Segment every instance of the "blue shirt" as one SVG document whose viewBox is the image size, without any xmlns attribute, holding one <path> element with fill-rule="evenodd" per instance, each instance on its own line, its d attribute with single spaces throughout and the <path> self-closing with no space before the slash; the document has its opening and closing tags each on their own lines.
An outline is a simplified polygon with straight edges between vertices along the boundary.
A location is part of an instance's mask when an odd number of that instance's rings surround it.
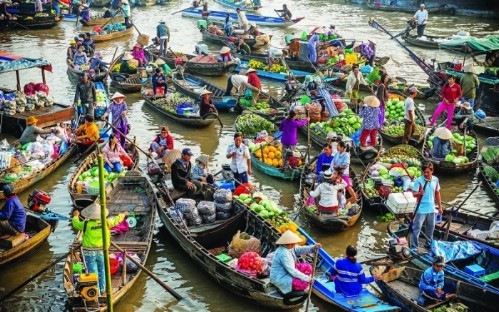
<svg viewBox="0 0 499 312">
<path fill-rule="evenodd" d="M 437 273 L 433 268 L 434 267 L 430 267 L 425 270 L 421 276 L 419 285 L 419 289 L 422 291 L 428 291 L 432 292 L 436 291 L 436 288 L 443 288 L 444 284 L 444 272 L 442 269 L 441 271 Z"/>
<path fill-rule="evenodd" d="M 314 246 L 303 246 L 290 249 L 284 246 L 279 246 L 275 252 L 270 271 L 270 282 L 274 285 L 279 288 L 282 293 L 286 294 L 292 291 L 292 281 L 294 277 L 304 281 L 309 282 L 310 280 L 310 276 L 306 275 L 295 268 L 297 257 L 303 254 L 312 253 L 314 250 Z"/>
<path fill-rule="evenodd" d="M 9 224 L 18 231 L 21 232 L 25 232 L 26 217 L 26 213 L 23 206 L 20 201 L 17 195 L 12 195 L 14 196 L 9 197 L 3 207 L 0 211 L 0 220 L 8 220 Z"/>
<path fill-rule="evenodd" d="M 433 175 L 431 181 L 426 184 L 425 192 L 421 199 L 421 203 L 418 210 L 417 214 L 426 214 L 435 212 L 435 192 L 440 190 L 439 179 Z M 413 191 L 419 191 L 423 190 L 426 181 L 425 180 L 424 176 L 421 176 L 414 181 L 414 187 Z"/>
<path fill-rule="evenodd" d="M 130 17 L 131 15 L 130 7 L 129 4 L 122 3 L 121 7 L 122 11 L 123 18 L 124 17 Z"/>
<path fill-rule="evenodd" d="M 109 63 L 102 61 L 100 58 L 94 57 L 92 59 L 91 57 L 90 68 L 91 69 L 102 68 L 106 68 L 109 64 Z"/>
<path fill-rule="evenodd" d="M 443 140 L 437 137 L 432 138 L 433 147 L 431 153 L 432 157 L 439 158 L 444 158 L 451 152 L 452 148 L 452 146 L 450 140 Z"/>
<path fill-rule="evenodd" d="M 368 284 L 374 281 L 374 277 L 366 277 L 362 267 L 359 263 L 353 262 L 349 258 L 345 258 L 337 261 L 336 262 L 333 267 L 332 275 L 338 275 L 334 281 L 337 294 L 338 293 L 342 293 L 346 296 L 354 296 L 359 294 L 362 290 L 362 284 Z"/>
<path fill-rule="evenodd" d="M 167 26 L 165 24 L 161 23 L 157 26 L 157 37 L 159 38 L 169 36 L 169 30 Z"/>
<path fill-rule="evenodd" d="M 333 161 L 333 165 L 336 166 L 345 166 L 347 167 L 343 169 L 343 173 L 342 174 L 343 176 L 347 175 L 348 177 L 349 173 L 350 155 L 348 152 L 344 151 L 343 153 L 337 152 L 338 153 L 334 154 Z"/>
<path fill-rule="evenodd" d="M 363 118 L 362 125 L 362 129 L 369 130 L 379 129 L 380 128 L 379 121 L 379 116 L 381 112 L 379 107 L 373 107 L 368 106 L 360 108 L 359 116 Z"/>
<path fill-rule="evenodd" d="M 316 174 L 320 174 L 319 173 L 324 171 L 323 169 L 323 165 L 329 165 L 331 169 L 333 160 L 333 156 L 331 153 L 331 156 L 327 156 L 325 153 L 321 153 L 317 161 L 317 165 L 315 171 Z"/>
</svg>

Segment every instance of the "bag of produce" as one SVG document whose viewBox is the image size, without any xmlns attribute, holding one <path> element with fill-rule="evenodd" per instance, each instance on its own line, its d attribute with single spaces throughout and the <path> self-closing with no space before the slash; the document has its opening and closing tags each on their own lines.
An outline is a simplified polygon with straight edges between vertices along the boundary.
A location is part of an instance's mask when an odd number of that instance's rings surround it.
<svg viewBox="0 0 499 312">
<path fill-rule="evenodd" d="M 226 213 L 231 211 L 232 207 L 232 202 L 220 203 L 216 201 L 215 202 L 214 204 L 216 208 L 217 213 L 218 212 L 222 212 Z"/>
<path fill-rule="evenodd" d="M 240 269 L 249 271 L 255 274 L 263 273 L 262 259 L 258 253 L 252 252 L 245 252 L 239 257 L 237 267 Z"/>
<path fill-rule="evenodd" d="M 232 194 L 231 190 L 225 189 L 217 189 L 214 194 L 213 196 L 215 202 L 220 204 L 231 203 L 232 201 Z"/>
<path fill-rule="evenodd" d="M 198 204 L 197 209 L 199 213 L 201 216 L 210 215 L 214 215 L 216 212 L 215 204 L 213 202 L 209 201 L 200 201 Z"/>
<path fill-rule="evenodd" d="M 240 258 L 243 253 L 252 251 L 260 255 L 261 242 L 255 237 L 243 232 L 238 231 L 233 237 L 231 242 L 228 247 L 228 254 L 235 258 Z"/>
<path fill-rule="evenodd" d="M 184 214 L 189 214 L 196 209 L 196 204 L 195 200 L 187 198 L 181 198 L 177 200 L 175 204 L 175 208 Z"/>
<path fill-rule="evenodd" d="M 215 222 L 216 218 L 216 213 L 215 213 L 211 215 L 201 215 L 202 221 L 207 224 Z"/>
<path fill-rule="evenodd" d="M 300 279 L 296 278 L 292 278 L 292 289 L 295 291 L 302 291 L 306 289 L 309 285 L 309 283 Z M 299 271 L 305 274 L 310 276 L 312 273 L 312 266 L 308 263 L 295 263 L 295 268 Z"/>
<path fill-rule="evenodd" d="M 219 211 L 214 215 L 216 215 L 216 219 L 219 220 L 226 220 L 230 219 L 232 215 L 230 211 L 227 212 Z"/>
</svg>

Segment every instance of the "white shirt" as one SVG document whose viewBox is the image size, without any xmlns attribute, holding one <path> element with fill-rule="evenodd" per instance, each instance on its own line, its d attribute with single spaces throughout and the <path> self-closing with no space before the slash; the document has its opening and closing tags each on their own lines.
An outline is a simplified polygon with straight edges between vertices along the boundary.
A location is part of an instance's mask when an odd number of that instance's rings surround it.
<svg viewBox="0 0 499 312">
<path fill-rule="evenodd" d="M 240 75 L 236 74 L 231 76 L 231 80 L 234 87 L 238 90 L 238 94 L 241 95 L 242 95 L 245 88 L 249 85 L 248 82 L 248 77 L 245 75 Z"/>
<path fill-rule="evenodd" d="M 414 16 L 417 20 L 417 24 L 419 25 L 426 24 L 428 19 L 428 11 L 425 9 L 422 10 L 424 11 L 419 10 L 416 12 Z"/>
<path fill-rule="evenodd" d="M 240 11 L 238 14 L 238 20 L 242 27 L 243 26 L 247 26 L 248 24 L 248 20 L 246 16 L 244 11 Z"/>
<path fill-rule="evenodd" d="M 250 153 L 248 147 L 242 143 L 241 144 L 238 148 L 235 144 L 228 145 L 227 152 L 226 154 L 229 155 L 233 153 L 234 152 L 236 152 L 236 156 L 231 158 L 232 160 L 230 166 L 231 170 L 234 172 L 242 173 L 247 171 L 248 169 L 247 161 L 251 158 Z"/>
<path fill-rule="evenodd" d="M 405 114 L 404 118 L 409 121 L 411 121 L 411 119 L 409 113 L 411 111 L 410 115 L 414 113 L 415 106 L 414 108 L 414 102 L 412 98 L 408 97 L 405 101 Z"/>
</svg>

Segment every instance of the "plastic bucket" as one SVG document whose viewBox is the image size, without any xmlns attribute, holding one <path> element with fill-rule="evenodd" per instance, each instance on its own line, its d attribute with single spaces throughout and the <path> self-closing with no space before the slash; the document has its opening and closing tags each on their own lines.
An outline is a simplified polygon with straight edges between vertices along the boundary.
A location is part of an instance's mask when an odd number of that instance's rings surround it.
<svg viewBox="0 0 499 312">
<path fill-rule="evenodd" d="M 459 62 L 454 62 L 453 65 L 454 70 L 459 71 L 461 71 L 463 67 L 463 64 Z"/>
</svg>

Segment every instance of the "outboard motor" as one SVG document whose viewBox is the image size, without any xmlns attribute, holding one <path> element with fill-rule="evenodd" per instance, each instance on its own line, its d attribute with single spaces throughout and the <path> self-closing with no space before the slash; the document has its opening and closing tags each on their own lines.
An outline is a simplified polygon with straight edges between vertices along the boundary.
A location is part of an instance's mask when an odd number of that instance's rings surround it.
<svg viewBox="0 0 499 312">
<path fill-rule="evenodd" d="M 28 205 L 29 209 L 35 212 L 40 212 L 42 213 L 48 210 L 46 207 L 51 201 L 51 197 L 46 193 L 40 190 L 35 190 L 28 198 Z"/>
</svg>

